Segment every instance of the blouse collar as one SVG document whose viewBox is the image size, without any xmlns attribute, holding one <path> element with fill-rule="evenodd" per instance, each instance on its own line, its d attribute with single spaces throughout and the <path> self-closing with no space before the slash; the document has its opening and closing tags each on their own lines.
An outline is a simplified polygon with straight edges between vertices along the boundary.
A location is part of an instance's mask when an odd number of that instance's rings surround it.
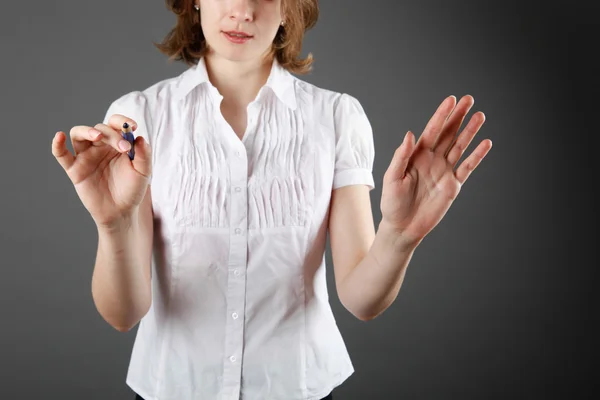
<svg viewBox="0 0 600 400">
<path fill-rule="evenodd" d="M 270 73 L 265 86 L 269 88 L 275 93 L 279 100 L 293 110 L 297 107 L 294 85 L 294 77 L 291 73 L 281 66 L 274 56 Z M 175 93 L 178 100 L 184 98 L 196 87 L 204 83 L 209 84 L 216 92 L 216 88 L 213 87 L 209 80 L 204 57 L 198 61 L 196 65 L 191 67 L 180 75 L 176 86 Z"/>
</svg>

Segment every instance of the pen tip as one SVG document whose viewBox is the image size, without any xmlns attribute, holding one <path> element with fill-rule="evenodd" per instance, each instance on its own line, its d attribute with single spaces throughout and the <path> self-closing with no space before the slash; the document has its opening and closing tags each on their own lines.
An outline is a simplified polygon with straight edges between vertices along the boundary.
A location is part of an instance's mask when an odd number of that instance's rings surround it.
<svg viewBox="0 0 600 400">
<path fill-rule="evenodd" d="M 128 128 L 129 126 L 127 122 L 126 122 L 123 124 L 123 128 Z"/>
</svg>

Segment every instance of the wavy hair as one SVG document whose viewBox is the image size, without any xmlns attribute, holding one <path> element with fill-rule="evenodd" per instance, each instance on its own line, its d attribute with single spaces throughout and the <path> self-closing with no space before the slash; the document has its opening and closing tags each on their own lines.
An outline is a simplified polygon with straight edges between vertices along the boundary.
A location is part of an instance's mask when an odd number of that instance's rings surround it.
<svg viewBox="0 0 600 400">
<path fill-rule="evenodd" d="M 274 56 L 281 65 L 291 73 L 300 74 L 306 74 L 312 69 L 313 57 L 310 52 L 304 60 L 300 56 L 304 34 L 316 24 L 319 14 L 318 0 L 282 0 L 282 12 L 285 17 L 285 24 L 279 28 L 274 39 L 268 56 Z M 181 61 L 190 66 L 196 65 L 200 59 L 208 52 L 208 46 L 201 27 L 199 11 L 194 8 L 195 0 L 165 0 L 167 9 L 173 12 L 177 18 L 176 24 L 160 43 L 152 42 L 162 53 L 168 56 L 170 61 Z"/>
</svg>

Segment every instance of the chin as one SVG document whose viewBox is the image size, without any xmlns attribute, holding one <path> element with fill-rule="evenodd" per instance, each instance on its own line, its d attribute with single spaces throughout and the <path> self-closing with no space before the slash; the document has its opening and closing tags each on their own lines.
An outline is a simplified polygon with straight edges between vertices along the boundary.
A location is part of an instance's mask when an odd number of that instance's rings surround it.
<svg viewBox="0 0 600 400">
<path fill-rule="evenodd" d="M 235 50 L 227 49 L 215 49 L 215 53 L 221 58 L 226 59 L 233 62 L 246 62 L 256 60 L 260 58 L 264 55 L 264 52 L 256 51 L 257 50 L 251 51 L 240 51 L 240 49 L 233 49 Z"/>
<path fill-rule="evenodd" d="M 248 61 L 253 59 L 257 56 L 249 53 L 250 52 L 230 51 L 225 51 L 221 52 L 218 53 L 221 57 L 226 59 L 230 61 L 239 62 L 243 62 Z"/>
<path fill-rule="evenodd" d="M 268 50 L 268 48 L 264 49 L 260 48 L 254 43 L 248 43 L 241 45 L 230 44 L 227 40 L 223 44 L 220 40 L 210 46 L 212 50 L 218 57 L 226 59 L 230 61 L 239 62 L 243 62 L 255 60 L 263 56 Z"/>
</svg>

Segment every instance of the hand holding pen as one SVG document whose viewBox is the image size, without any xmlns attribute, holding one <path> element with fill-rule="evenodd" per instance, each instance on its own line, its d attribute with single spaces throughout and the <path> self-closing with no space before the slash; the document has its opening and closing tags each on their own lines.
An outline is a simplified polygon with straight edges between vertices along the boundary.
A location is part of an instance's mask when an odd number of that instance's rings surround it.
<svg viewBox="0 0 600 400">
<path fill-rule="evenodd" d="M 57 132 L 52 141 L 52 153 L 67 174 L 82 202 L 98 226 L 111 228 L 121 223 L 129 217 L 133 216 L 147 192 L 151 170 L 151 148 L 141 135 L 135 137 L 133 133 L 138 127 L 135 121 L 123 115 L 115 114 L 110 117 L 108 124 L 97 124 L 93 127 L 82 125 L 73 127 L 70 132 L 74 155 L 66 147 L 66 134 L 62 131 Z"/>
</svg>

